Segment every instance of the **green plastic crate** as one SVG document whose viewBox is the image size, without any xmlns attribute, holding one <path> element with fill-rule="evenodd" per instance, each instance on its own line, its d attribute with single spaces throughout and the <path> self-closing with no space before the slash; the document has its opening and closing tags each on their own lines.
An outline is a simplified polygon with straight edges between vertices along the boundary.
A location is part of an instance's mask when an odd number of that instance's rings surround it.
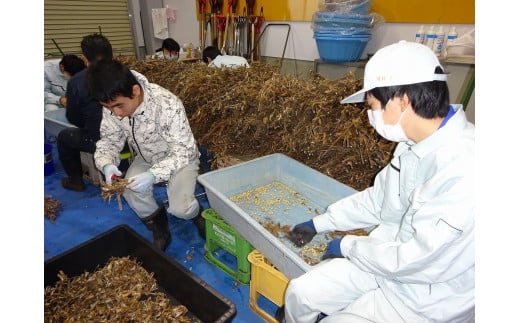
<svg viewBox="0 0 520 323">
<path fill-rule="evenodd" d="M 218 214 L 215 210 L 210 208 L 203 211 L 202 215 L 206 223 L 206 242 L 204 246 L 206 251 L 205 256 L 206 259 L 242 284 L 249 284 L 251 277 L 251 265 L 247 258 L 250 252 L 254 250 L 253 246 L 241 236 L 240 236 L 236 230 L 225 222 Z M 214 253 L 219 247 L 235 257 L 237 262 L 237 269 L 235 270 L 220 260 L 216 258 Z"/>
</svg>

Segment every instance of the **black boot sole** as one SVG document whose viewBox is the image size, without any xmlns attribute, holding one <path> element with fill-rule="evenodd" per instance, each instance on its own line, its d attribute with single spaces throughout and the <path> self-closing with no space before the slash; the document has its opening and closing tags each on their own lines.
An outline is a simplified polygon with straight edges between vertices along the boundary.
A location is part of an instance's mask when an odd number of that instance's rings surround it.
<svg viewBox="0 0 520 323">
<path fill-rule="evenodd" d="M 206 240 L 206 229 L 205 220 L 200 214 L 193 218 L 192 220 L 196 227 L 200 236 L 205 240 Z"/>
<path fill-rule="evenodd" d="M 86 188 L 84 184 L 85 183 L 75 183 L 68 177 L 64 178 L 63 178 L 61 182 L 62 187 L 66 189 L 75 191 L 77 192 L 81 192 L 85 190 Z"/>
<path fill-rule="evenodd" d="M 170 243 L 171 241 L 171 234 L 166 240 L 164 239 L 160 239 L 156 240 L 155 239 L 153 243 L 155 247 L 163 251 L 165 251 L 165 250 Z"/>
</svg>

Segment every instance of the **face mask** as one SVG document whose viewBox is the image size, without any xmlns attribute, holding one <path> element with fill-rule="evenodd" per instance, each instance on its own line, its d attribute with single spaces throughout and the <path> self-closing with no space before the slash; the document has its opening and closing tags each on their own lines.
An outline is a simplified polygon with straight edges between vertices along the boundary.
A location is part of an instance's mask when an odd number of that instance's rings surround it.
<svg viewBox="0 0 520 323">
<path fill-rule="evenodd" d="M 373 128 L 383 137 L 388 140 L 396 142 L 404 142 L 410 140 L 406 135 L 400 124 L 400 122 L 403 117 L 406 110 L 402 112 L 400 117 L 398 121 L 395 125 L 390 125 L 384 124 L 384 122 L 382 114 L 382 110 L 373 110 L 369 109 L 368 111 L 367 109 L 369 121 Z"/>
<path fill-rule="evenodd" d="M 165 55 L 165 58 L 168 60 L 178 61 L 179 57 L 179 55 L 177 54 L 173 54 L 175 55 Z"/>
</svg>

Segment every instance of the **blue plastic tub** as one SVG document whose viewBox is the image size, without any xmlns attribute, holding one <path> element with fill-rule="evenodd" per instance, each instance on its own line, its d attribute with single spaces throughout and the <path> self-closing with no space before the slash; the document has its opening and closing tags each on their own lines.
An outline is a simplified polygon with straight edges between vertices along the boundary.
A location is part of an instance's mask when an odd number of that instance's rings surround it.
<svg viewBox="0 0 520 323">
<path fill-rule="evenodd" d="M 350 37 L 328 36 L 313 35 L 316 41 L 319 54 L 321 60 L 331 62 L 351 62 L 359 60 L 370 38 L 371 37 Z"/>
<path fill-rule="evenodd" d="M 348 38 L 358 38 L 360 39 L 369 38 L 370 40 L 371 34 L 366 32 L 352 33 L 346 30 L 336 30 L 328 28 L 328 29 L 318 30 L 320 31 L 315 31 L 313 35 L 315 36 L 324 37 Z"/>
<path fill-rule="evenodd" d="M 372 28 L 358 28 L 352 27 L 348 28 L 340 27 L 336 27 L 313 25 L 312 28 L 314 30 L 314 34 L 333 34 L 345 36 L 366 36 L 370 37 L 372 33 Z"/>
<path fill-rule="evenodd" d="M 316 12 L 314 15 L 313 22 L 314 26 L 319 28 L 322 27 L 349 28 L 370 28 L 373 20 L 371 15 L 357 15 L 336 13 L 322 12 Z"/>
</svg>

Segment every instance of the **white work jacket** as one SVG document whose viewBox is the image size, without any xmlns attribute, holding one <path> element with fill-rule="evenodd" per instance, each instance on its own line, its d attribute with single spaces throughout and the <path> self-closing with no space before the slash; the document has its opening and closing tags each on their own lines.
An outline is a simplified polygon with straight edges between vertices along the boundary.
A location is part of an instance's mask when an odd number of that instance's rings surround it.
<svg viewBox="0 0 520 323">
<path fill-rule="evenodd" d="M 221 67 L 236 68 L 242 66 L 249 67 L 249 65 L 247 61 L 244 57 L 239 56 L 227 55 L 219 55 L 207 65 L 210 67 L 214 67 L 223 68 Z"/>
<path fill-rule="evenodd" d="M 429 137 L 418 143 L 398 143 L 390 164 L 379 172 L 372 187 L 331 204 L 325 213 L 314 218 L 313 222 L 318 232 L 333 230 L 347 230 L 377 226 L 368 236 L 345 236 L 341 242 L 341 252 L 354 264 L 364 271 L 374 274 L 382 291 L 392 304 L 405 304 L 407 308 L 433 322 L 462 322 L 474 314 L 474 224 L 475 210 L 474 187 L 474 125 L 468 122 L 460 105 L 452 105 L 456 112 L 445 125 Z"/>
<path fill-rule="evenodd" d="M 156 182 L 166 181 L 178 171 L 199 158 L 200 154 L 190 127 L 183 104 L 179 98 L 166 89 L 156 84 L 149 83 L 145 76 L 132 70 L 144 92 L 144 99 L 131 117 L 118 117 L 110 112 L 107 108 L 103 108 L 103 115 L 100 127 L 100 139 L 96 144 L 96 150 L 94 155 L 97 169 L 101 169 L 107 164 L 113 164 L 118 165 L 120 161 L 120 153 L 127 139 L 129 144 L 147 163 L 151 164 L 150 172 L 155 176 Z"/>
<path fill-rule="evenodd" d="M 53 104 L 59 107 L 62 105 L 59 103 L 60 97 L 64 97 L 66 92 L 68 80 L 60 70 L 59 63 L 62 59 L 52 59 L 44 61 L 44 104 Z"/>
</svg>

